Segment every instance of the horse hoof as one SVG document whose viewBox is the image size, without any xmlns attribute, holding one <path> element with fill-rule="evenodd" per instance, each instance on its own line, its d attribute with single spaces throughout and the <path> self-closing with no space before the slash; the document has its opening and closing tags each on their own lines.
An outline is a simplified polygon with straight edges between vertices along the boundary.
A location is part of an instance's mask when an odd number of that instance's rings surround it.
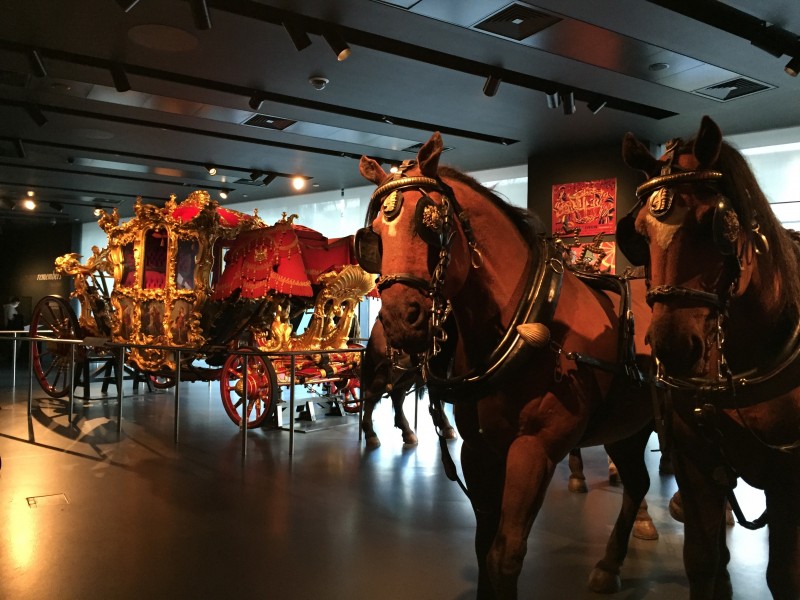
<svg viewBox="0 0 800 600">
<path fill-rule="evenodd" d="M 588 584 L 590 589 L 596 593 L 602 593 L 609 594 L 619 592 L 622 588 L 620 575 L 611 573 L 596 567 L 591 572 Z"/>
<path fill-rule="evenodd" d="M 381 446 L 381 442 L 377 436 L 372 437 L 368 437 L 365 441 L 367 449 L 372 450 L 377 448 Z"/>
<path fill-rule="evenodd" d="M 411 434 L 403 435 L 403 437 L 404 445 L 409 446 L 414 446 L 418 445 L 418 439 L 416 435 L 412 433 Z"/>
<path fill-rule="evenodd" d="M 684 522 L 684 518 L 682 506 L 679 493 L 677 491 L 670 500 L 669 505 L 669 514 L 677 521 L 682 523 Z"/>
<path fill-rule="evenodd" d="M 633 537 L 644 540 L 656 540 L 660 537 L 657 530 L 651 519 L 645 520 L 636 520 L 634 524 L 632 533 Z"/>
<path fill-rule="evenodd" d="M 570 492 L 581 493 L 587 493 L 588 489 L 585 480 L 577 477 L 570 477 L 568 483 L 568 489 Z"/>
<path fill-rule="evenodd" d="M 457 439 L 457 435 L 454 428 L 453 427 L 449 427 L 449 428 L 444 429 L 442 436 L 443 437 L 448 440 L 453 440 Z"/>
</svg>

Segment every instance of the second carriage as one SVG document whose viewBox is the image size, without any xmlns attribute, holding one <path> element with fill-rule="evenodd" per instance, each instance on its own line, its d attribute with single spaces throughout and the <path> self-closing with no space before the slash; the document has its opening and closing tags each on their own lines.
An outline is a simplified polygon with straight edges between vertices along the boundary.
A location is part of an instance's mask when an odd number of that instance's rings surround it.
<svg viewBox="0 0 800 600">
<path fill-rule="evenodd" d="M 270 227 L 258 217 L 221 207 L 204 191 L 196 191 L 180 204 L 172 197 L 163 208 L 136 200 L 135 217 L 121 224 L 117 212 L 101 214 L 98 222 L 108 238 L 107 248 L 94 248 L 85 263 L 74 252 L 56 259 L 56 271 L 75 279 L 72 295 L 80 306 L 79 317 L 66 299 L 50 295 L 38 302 L 32 314 L 31 336 L 47 338 L 33 344 L 33 370 L 44 391 L 55 398 L 67 395 L 75 382 L 69 378 L 70 346 L 59 339 L 86 340 L 78 349 L 76 361 L 123 351 L 125 364 L 163 388 L 180 381 L 219 381 L 223 405 L 230 418 L 240 426 L 242 400 L 247 397 L 247 427 L 262 426 L 275 412 L 282 385 L 324 386 L 325 394 L 337 393 L 347 403 L 356 393 L 361 346 L 348 342 L 359 302 L 374 290 L 374 277 L 353 263 L 352 236 L 332 239 L 294 222 L 296 215 L 286 216 Z"/>
</svg>

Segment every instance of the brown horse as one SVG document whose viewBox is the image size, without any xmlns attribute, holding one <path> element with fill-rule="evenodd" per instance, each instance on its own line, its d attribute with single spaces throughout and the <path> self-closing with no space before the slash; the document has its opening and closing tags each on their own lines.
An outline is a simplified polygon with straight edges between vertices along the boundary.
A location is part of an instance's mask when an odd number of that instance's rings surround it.
<svg viewBox="0 0 800 600">
<path fill-rule="evenodd" d="M 429 387 L 453 400 L 458 433 L 463 437 L 461 461 L 470 500 L 477 519 L 478 596 L 481 598 L 517 598 L 517 583 L 525 555 L 527 539 L 556 466 L 574 447 L 603 444 L 617 466 L 624 483 L 622 507 L 603 556 L 590 576 L 590 586 L 600 592 L 620 589 L 619 573 L 637 511 L 649 486 L 643 451 L 653 429 L 649 389 L 636 378 L 638 362 L 649 364 L 650 356 L 634 352 L 634 339 L 619 334 L 633 332 L 632 315 L 646 329 L 650 312 L 644 303 L 644 284 L 630 283 L 642 293 L 600 290 L 565 270 L 558 251 L 530 214 L 508 205 L 473 179 L 449 167 L 438 168 L 443 145 L 438 132 L 418 152 L 417 161 L 406 161 L 394 175 L 387 175 L 376 160 L 361 158 L 361 173 L 380 187 L 374 191 L 365 228 L 356 235 L 356 255 L 367 272 L 381 273 L 382 320 L 390 346 L 422 357 L 422 369 Z M 643 335 L 636 335 L 635 350 L 644 349 Z M 626 308 L 625 298 L 633 297 L 632 311 Z"/>
<path fill-rule="evenodd" d="M 723 140 L 719 127 L 705 116 L 695 138 L 686 142 L 678 139 L 668 142 L 666 153 L 658 160 L 629 133 L 624 140 L 623 156 L 629 165 L 645 172 L 650 179 L 637 189 L 639 204 L 618 224 L 617 239 L 620 249 L 635 264 L 646 265 L 650 276 L 647 297 L 653 311 L 648 337 L 659 366 L 659 378 L 672 389 L 673 464 L 682 502 L 685 522 L 684 559 L 692 599 L 724 599 L 733 597 L 727 566 L 730 557 L 725 540 L 725 502 L 728 497 L 740 523 L 750 528 L 769 523 L 768 587 L 776 599 L 800 599 L 800 274 L 799 235 L 780 226 L 744 157 Z M 738 477 L 765 492 L 767 512 L 754 522 L 745 521 L 732 490 Z"/>
<path fill-rule="evenodd" d="M 424 384 L 419 367 L 413 364 L 410 356 L 406 354 L 393 359 L 389 354 L 382 322 L 379 315 L 372 327 L 362 361 L 360 377 L 363 411 L 361 427 L 365 437 L 366 447 L 372 449 L 379 447 L 381 442 L 374 428 L 372 415 L 377 404 L 384 395 L 388 395 L 392 400 L 395 427 L 401 430 L 404 444 L 410 446 L 416 445 L 418 440 L 403 411 L 404 400 L 413 390 L 416 402 L 419 401 Z M 455 432 L 443 410 L 441 414 L 442 420 L 440 433 L 447 439 L 455 439 Z"/>
</svg>

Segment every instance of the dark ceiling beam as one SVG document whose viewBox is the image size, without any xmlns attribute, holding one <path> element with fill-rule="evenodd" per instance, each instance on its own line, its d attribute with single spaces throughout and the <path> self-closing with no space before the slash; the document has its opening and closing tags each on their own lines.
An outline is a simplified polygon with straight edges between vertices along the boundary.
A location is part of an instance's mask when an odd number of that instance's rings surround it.
<svg viewBox="0 0 800 600">
<path fill-rule="evenodd" d="M 796 57 L 800 56 L 800 36 L 781 27 L 716 0 L 646 0 L 649 2 L 749 41 L 754 45 L 778 57 L 785 55 Z"/>
<path fill-rule="evenodd" d="M 119 123 L 147 128 L 173 131 L 181 133 L 256 145 L 283 149 L 287 150 L 360 160 L 361 154 L 274 141 L 215 131 L 210 131 L 178 125 L 172 122 L 152 121 L 124 116 L 101 113 L 51 105 L 39 105 L 51 113 Z M 0 105 L 20 107 L 24 109 L 27 103 L 23 101 L 0 99 Z M 396 159 L 391 159 L 375 157 L 375 160 L 387 162 L 397 162 Z"/>
<path fill-rule="evenodd" d="M 18 140 L 30 146 L 37 146 L 46 148 L 63 150 L 73 153 L 84 153 L 108 155 L 133 159 L 149 161 L 163 165 L 169 163 L 197 167 L 205 171 L 207 161 L 193 161 L 184 159 L 132 152 L 123 150 L 102 148 L 61 143 L 44 140 L 24 139 Z M 214 165 L 217 169 L 245 173 L 251 173 L 254 169 L 250 167 L 244 167 L 215 163 Z M 283 173 L 269 169 L 259 168 L 262 174 L 272 173 L 277 177 L 294 178 L 296 174 Z M 16 142 L 15 138 L 0 137 L 0 141 Z"/>
<path fill-rule="evenodd" d="M 474 75 L 484 80 L 492 73 L 505 83 L 545 93 L 555 87 L 570 87 L 576 100 L 589 101 L 597 95 L 597 91 L 585 89 L 537 77 L 524 73 L 486 64 L 459 56 L 437 51 L 425 46 L 420 46 L 355 28 L 337 25 L 340 32 L 350 44 L 463 73 Z M 292 20 L 309 33 L 322 36 L 331 23 L 320 19 L 308 17 L 248 0 L 209 0 L 209 4 L 217 10 L 280 26 L 285 20 Z M 608 99 L 606 107 L 611 108 L 655 119 L 661 119 L 677 115 L 675 112 L 603 94 Z"/>
<path fill-rule="evenodd" d="M 171 72 L 127 63 L 121 65 L 127 74 L 214 91 L 250 99 L 257 95 L 260 100 L 292 106 L 374 122 L 386 123 L 387 116 L 394 125 L 430 132 L 438 131 L 446 135 L 505 145 L 510 145 L 519 141 L 511 139 L 417 120 L 407 119 L 369 111 L 260 90 L 249 87 Z M 52 60 L 57 60 L 110 71 L 115 62 L 101 58 L 36 46 L 38 53 Z M 34 47 L 20 43 L 0 40 L 0 49 L 25 53 Z"/>
</svg>

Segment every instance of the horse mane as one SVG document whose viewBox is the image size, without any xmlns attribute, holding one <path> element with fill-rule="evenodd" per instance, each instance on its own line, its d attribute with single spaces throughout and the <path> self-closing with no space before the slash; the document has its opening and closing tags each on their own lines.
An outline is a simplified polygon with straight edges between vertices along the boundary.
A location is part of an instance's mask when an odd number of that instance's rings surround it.
<svg viewBox="0 0 800 600">
<path fill-rule="evenodd" d="M 741 224 L 747 229 L 756 218 L 761 233 L 766 237 L 769 243 L 769 251 L 767 255 L 762 255 L 759 260 L 761 279 L 764 283 L 766 291 L 772 295 L 771 304 L 777 307 L 776 317 L 787 311 L 791 319 L 797 319 L 800 314 L 800 257 L 798 253 L 798 237 L 796 233 L 784 228 L 775 215 L 748 162 L 740 152 L 728 143 L 722 142 L 719 157 L 714 168 L 724 173 L 720 185 L 720 190 L 732 203 Z"/>
<path fill-rule="evenodd" d="M 538 236 L 545 234 L 546 230 L 540 218 L 529 210 L 517 207 L 504 200 L 491 190 L 483 185 L 472 177 L 454 168 L 447 166 L 441 166 L 438 170 L 439 176 L 454 180 L 468 187 L 488 200 L 506 215 L 519 231 L 529 246 L 534 248 Z"/>
</svg>

